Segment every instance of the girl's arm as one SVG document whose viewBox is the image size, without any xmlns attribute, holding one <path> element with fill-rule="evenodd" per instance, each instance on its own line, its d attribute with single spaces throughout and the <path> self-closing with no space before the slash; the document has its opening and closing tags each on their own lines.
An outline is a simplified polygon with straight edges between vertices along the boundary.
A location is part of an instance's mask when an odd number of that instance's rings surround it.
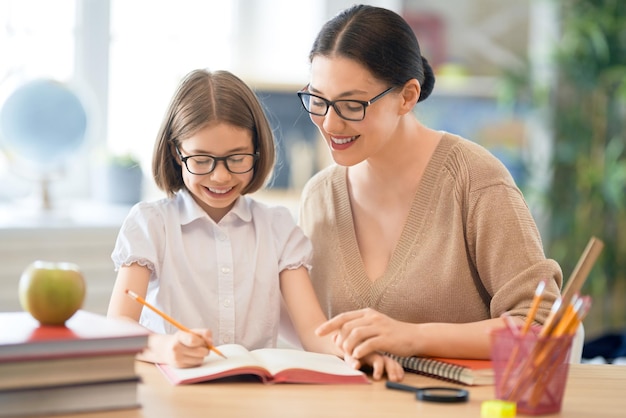
<svg viewBox="0 0 626 418">
<path fill-rule="evenodd" d="M 140 360 L 155 363 L 165 363 L 180 367 L 193 367 L 201 364 L 205 356 L 209 354 L 207 346 L 212 344 L 212 336 L 210 330 L 198 329 L 195 334 L 179 331 L 172 335 L 154 333 L 149 336 L 147 348 L 136 357 Z M 126 295 L 126 289 L 130 290 L 145 299 L 150 275 L 149 268 L 135 263 L 130 266 L 123 266 L 119 270 L 108 307 L 107 316 L 124 318 L 138 322 L 140 317 L 143 306 Z"/>
<path fill-rule="evenodd" d="M 305 350 L 333 354 L 343 358 L 349 364 L 356 368 L 366 364 L 372 366 L 374 380 L 382 379 L 383 373 L 387 373 L 389 380 L 398 381 L 402 379 L 404 373 L 402 368 L 398 363 L 386 356 L 376 353 L 371 353 L 358 359 L 348 356 L 336 345 L 334 333 L 330 332 L 320 337 L 314 331 L 327 320 L 320 306 L 309 277 L 308 270 L 304 267 L 291 270 L 283 270 L 280 274 L 280 284 L 282 294 L 293 324 Z"/>
<path fill-rule="evenodd" d="M 125 293 L 126 289 L 134 292 L 141 297 L 145 298 L 151 271 L 146 267 L 135 263 L 129 266 L 124 266 L 120 267 L 113 289 L 108 308 L 107 315 L 111 317 L 126 317 L 138 322 L 142 311 L 142 305 L 133 300 Z"/>
<path fill-rule="evenodd" d="M 295 269 L 285 269 L 280 274 L 280 286 L 282 294 L 292 322 L 296 331 L 305 350 L 326 353 L 334 354 L 338 356 L 343 356 L 343 354 L 333 341 L 332 333 L 321 337 L 315 334 L 315 329 L 325 322 L 326 318 L 319 304 L 309 277 L 308 271 L 305 266 Z"/>
</svg>

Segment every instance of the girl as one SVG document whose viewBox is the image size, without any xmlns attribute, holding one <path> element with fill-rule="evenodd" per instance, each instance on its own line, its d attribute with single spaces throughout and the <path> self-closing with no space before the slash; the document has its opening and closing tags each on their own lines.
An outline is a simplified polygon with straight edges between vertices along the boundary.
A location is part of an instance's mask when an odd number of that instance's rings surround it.
<svg viewBox="0 0 626 418">
<path fill-rule="evenodd" d="M 167 193 L 167 198 L 154 202 L 142 202 L 132 208 L 120 231 L 112 257 L 118 272 L 107 315 L 129 317 L 153 331 L 147 349 L 139 359 L 185 367 L 199 365 L 209 352 L 206 345 L 236 343 L 251 349 L 276 346 L 282 297 L 304 348 L 308 350 L 343 355 L 330 339 L 317 337 L 313 330 L 326 320 L 313 291 L 308 273 L 312 247 L 286 208 L 266 206 L 245 196 L 262 188 L 272 171 L 275 157 L 274 141 L 271 128 L 256 96 L 244 82 L 229 72 L 196 70 L 191 72 L 181 83 L 170 104 L 157 137 L 152 170 L 156 185 Z M 124 294 L 127 288 L 195 331 L 190 333 L 180 331 Z M 380 377 L 385 367 L 391 368 L 394 380 L 402 376 L 400 366 L 376 354 L 365 361 L 375 367 L 375 377 Z M 351 362 L 357 368 L 361 362 Z"/>
</svg>

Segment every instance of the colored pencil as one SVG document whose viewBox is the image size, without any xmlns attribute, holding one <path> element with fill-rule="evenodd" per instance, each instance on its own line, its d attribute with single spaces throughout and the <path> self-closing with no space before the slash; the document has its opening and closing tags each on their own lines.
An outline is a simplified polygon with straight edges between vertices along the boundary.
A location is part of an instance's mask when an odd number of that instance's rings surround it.
<svg viewBox="0 0 626 418">
<path fill-rule="evenodd" d="M 187 332 L 197 335 L 199 335 L 174 319 L 149 303 L 143 298 L 132 291 L 125 289 L 126 294 L 134 300 L 147 307 L 180 330 L 186 332 Z M 211 345 L 207 345 L 207 348 L 224 358 L 228 358 L 224 354 L 220 352 L 217 348 Z"/>
<path fill-rule="evenodd" d="M 527 388 L 534 384 L 542 389 L 554 377 L 555 369 L 554 364 L 560 364 L 571 345 L 571 339 L 588 311 L 591 300 L 587 297 L 579 298 L 579 293 L 590 271 L 603 248 L 604 243 L 596 237 L 592 237 L 586 247 L 562 293 L 562 297 L 555 301 L 548 317 L 539 334 L 539 340 L 521 367 L 523 372 L 506 396 L 507 400 L 518 401 Z M 557 344 L 558 338 L 569 334 L 566 344 Z M 538 402 L 538 394 L 540 390 L 535 387 L 536 391 L 532 394 L 532 402 Z M 550 363 L 554 363 L 551 368 Z"/>
</svg>

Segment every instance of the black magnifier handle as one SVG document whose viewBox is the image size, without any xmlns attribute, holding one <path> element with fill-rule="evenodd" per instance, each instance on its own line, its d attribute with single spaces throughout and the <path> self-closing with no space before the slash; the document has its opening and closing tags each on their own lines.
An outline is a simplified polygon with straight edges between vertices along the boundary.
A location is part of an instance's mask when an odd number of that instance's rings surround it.
<svg viewBox="0 0 626 418">
<path fill-rule="evenodd" d="M 460 389 L 449 387 L 426 387 L 420 388 L 399 383 L 387 381 L 386 386 L 387 388 L 411 392 L 415 393 L 418 400 L 433 402 L 450 403 L 465 402 L 469 400 L 469 392 L 464 389 Z"/>
<path fill-rule="evenodd" d="M 390 381 L 386 381 L 386 387 L 390 389 L 394 389 L 399 390 L 411 392 L 416 392 L 420 389 L 419 388 L 412 386 Z"/>
</svg>

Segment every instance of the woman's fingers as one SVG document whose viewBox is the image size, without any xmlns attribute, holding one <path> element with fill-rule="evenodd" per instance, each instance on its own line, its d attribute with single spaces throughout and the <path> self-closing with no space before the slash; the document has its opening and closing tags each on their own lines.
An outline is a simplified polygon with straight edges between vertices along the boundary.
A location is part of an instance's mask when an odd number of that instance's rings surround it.
<svg viewBox="0 0 626 418">
<path fill-rule="evenodd" d="M 338 315 L 327 321 L 318 327 L 315 332 L 319 336 L 324 336 L 329 334 L 335 331 L 339 331 L 347 323 L 356 319 L 361 318 L 364 314 L 364 310 L 358 310 L 356 311 L 351 311 L 342 313 Z"/>
<path fill-rule="evenodd" d="M 361 363 L 370 365 L 372 368 L 372 378 L 375 380 L 379 380 L 383 378 L 385 374 L 386 374 L 389 381 L 401 381 L 404 376 L 404 371 L 401 365 L 389 357 L 379 353 L 373 353 L 360 360 Z"/>
<path fill-rule="evenodd" d="M 343 313 L 338 315 L 317 329 L 323 333 L 331 331 L 336 332 L 334 339 L 335 343 L 345 352 L 357 358 L 360 358 L 373 352 L 380 351 L 387 345 L 386 336 L 394 323 L 390 318 L 370 308 L 367 308 L 362 310 Z"/>
</svg>

